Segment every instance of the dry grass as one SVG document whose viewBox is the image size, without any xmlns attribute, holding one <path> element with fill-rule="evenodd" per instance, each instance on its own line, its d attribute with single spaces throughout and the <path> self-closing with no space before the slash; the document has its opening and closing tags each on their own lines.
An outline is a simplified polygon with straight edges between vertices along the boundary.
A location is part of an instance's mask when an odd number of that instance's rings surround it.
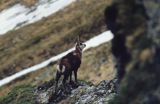
<svg viewBox="0 0 160 104">
<path fill-rule="evenodd" d="M 110 43 L 106 43 L 96 48 L 91 48 L 93 49 L 88 50 L 83 53 L 82 64 L 79 70 L 78 75 L 78 79 L 87 81 L 91 81 L 92 83 L 96 84 L 103 80 L 109 80 L 114 78 L 116 72 L 115 72 L 113 59 L 112 55 L 110 51 L 111 47 L 111 45 Z M 41 84 L 54 78 L 55 76 L 56 67 L 55 65 L 53 66 L 47 67 L 32 73 L 21 78 L 5 86 L 0 89 L 0 96 L 3 96 L 7 94 L 10 90 L 11 89 L 18 85 L 29 84 L 36 85 L 36 86 Z M 74 77 L 73 78 L 74 80 Z"/>
<path fill-rule="evenodd" d="M 95 84 L 98 84 L 100 81 L 105 80 L 110 80 L 114 78 L 115 77 L 115 73 L 116 73 L 114 68 L 115 64 L 114 66 L 113 58 L 111 52 L 111 43 L 107 43 L 105 44 L 104 44 L 99 47 L 91 49 L 86 52 L 83 57 L 84 57 L 83 60 L 82 65 L 79 71 L 79 75 L 78 73 L 80 79 L 90 81 Z"/>
<path fill-rule="evenodd" d="M 20 3 L 28 7 L 30 7 L 34 5 L 38 0 L 0 0 L 0 11 L 1 11 L 14 5 L 18 3 Z"/>
<path fill-rule="evenodd" d="M 38 63 L 39 63 L 47 59 L 52 56 L 64 51 L 73 46 L 75 38 L 79 35 L 80 35 L 82 40 L 86 40 L 106 30 L 106 29 L 104 21 L 104 9 L 110 4 L 110 0 L 81 0 L 81 2 L 75 3 L 71 5 L 67 8 L 55 14 L 43 19 L 40 21 L 29 25 L 15 31 L 11 31 L 7 33 L 7 34 L 0 37 L 0 60 L 1 64 L 0 69 L 0 78 L 3 78 L 14 73 Z"/>
</svg>

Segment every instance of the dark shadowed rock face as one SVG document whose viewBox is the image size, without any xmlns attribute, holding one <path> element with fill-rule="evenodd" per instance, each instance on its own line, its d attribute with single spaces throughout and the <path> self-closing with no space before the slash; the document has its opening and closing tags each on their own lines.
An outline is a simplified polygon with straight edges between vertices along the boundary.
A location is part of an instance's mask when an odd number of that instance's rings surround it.
<svg viewBox="0 0 160 104">
<path fill-rule="evenodd" d="M 106 23 L 109 29 L 114 33 L 115 37 L 112 42 L 112 51 L 117 59 L 117 69 L 118 78 L 120 82 L 120 95 L 113 101 L 110 103 L 119 104 L 160 104 L 160 82 L 159 84 L 160 76 L 159 78 L 160 72 L 160 34 L 160 0 L 114 0 L 113 4 L 108 8 L 106 9 L 105 13 L 106 19 Z M 113 10 L 114 12 L 116 14 L 113 14 Z"/>
<path fill-rule="evenodd" d="M 101 82 L 97 85 L 96 86 L 90 83 L 81 81 L 78 81 L 78 84 L 72 83 L 67 83 L 65 87 L 65 88 L 61 85 L 60 85 L 58 90 L 56 94 L 54 92 L 55 86 L 54 82 L 49 82 L 45 83 L 37 88 L 35 92 L 36 100 L 37 103 L 44 104 L 58 104 L 56 103 L 63 104 L 99 104 L 107 104 L 109 101 L 111 99 L 116 95 L 117 91 L 117 79 L 113 79 L 115 80 L 107 81 L 105 80 Z"/>
</svg>

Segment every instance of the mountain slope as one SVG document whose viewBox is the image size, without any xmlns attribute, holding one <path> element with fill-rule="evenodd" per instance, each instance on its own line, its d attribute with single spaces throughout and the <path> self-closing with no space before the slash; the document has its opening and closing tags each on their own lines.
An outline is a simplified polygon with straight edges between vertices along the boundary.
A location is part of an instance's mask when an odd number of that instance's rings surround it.
<svg viewBox="0 0 160 104">
<path fill-rule="evenodd" d="M 42 19 L 42 20 L 19 29 L 15 31 L 11 31 L 0 38 L 0 61 L 2 64 L 0 67 L 0 77 L 1 79 L 12 74 L 22 70 L 22 69 L 27 68 L 31 66 L 41 62 L 66 50 L 74 46 L 75 42 L 74 43 L 75 39 L 79 34 L 82 41 L 85 41 L 94 36 L 107 30 L 106 26 L 104 22 L 104 11 L 106 7 L 110 4 L 112 0 L 82 0 L 79 2 L 71 5 L 64 10 L 62 10 L 54 15 Z M 111 43 L 105 43 L 99 47 L 91 49 L 85 52 L 83 56 L 82 65 L 78 73 L 78 79 L 82 80 L 91 81 L 95 84 L 98 84 L 102 80 L 110 80 L 114 78 L 116 72 L 114 69 L 114 65 L 113 58 L 111 52 Z M 18 79 L 7 85 L 0 88 L 0 95 L 3 96 L 10 92 L 12 88 L 18 85 L 31 84 L 31 89 L 33 88 L 32 86 L 36 86 L 40 85 L 46 81 L 49 81 L 55 77 L 55 69 L 56 71 L 55 64 L 38 71 L 22 77 Z M 24 88 L 25 90 L 25 85 Z"/>
<path fill-rule="evenodd" d="M 0 38 L 0 61 L 2 64 L 0 67 L 0 77 L 1 79 L 5 77 L 13 74 L 25 68 L 29 67 L 33 65 L 41 62 L 48 58 L 64 51 L 73 46 L 74 42 L 73 42 L 78 35 L 80 35 L 82 41 L 86 40 L 93 36 L 98 34 L 106 30 L 106 27 L 104 23 L 104 14 L 103 12 L 105 8 L 110 2 L 107 0 L 102 0 L 99 2 L 95 0 L 82 0 L 81 2 L 77 3 L 75 3 L 69 7 L 64 10 L 61 11 L 52 16 L 47 17 L 40 21 L 24 27 L 15 31 L 12 31 L 6 34 Z"/>
</svg>

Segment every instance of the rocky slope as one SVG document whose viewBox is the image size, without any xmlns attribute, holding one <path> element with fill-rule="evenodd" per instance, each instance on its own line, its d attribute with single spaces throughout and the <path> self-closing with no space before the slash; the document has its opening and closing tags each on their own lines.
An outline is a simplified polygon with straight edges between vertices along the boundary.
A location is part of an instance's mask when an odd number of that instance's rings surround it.
<svg viewBox="0 0 160 104">
<path fill-rule="evenodd" d="M 59 83 L 59 85 L 57 93 L 53 92 L 55 91 L 55 85 L 54 80 L 52 80 L 41 85 L 37 87 L 28 86 L 20 86 L 15 88 L 10 92 L 8 96 L 3 98 L 4 99 L 0 99 L 0 103 L 3 104 L 45 104 L 108 104 L 111 99 L 113 99 L 113 97 L 117 95 L 117 79 L 112 79 L 114 80 L 106 81 L 108 80 L 101 81 L 98 85 L 94 85 L 90 82 L 78 81 L 78 83 L 73 83 L 75 82 L 70 83 L 66 83 L 65 87 L 65 89 L 63 85 Z"/>
<path fill-rule="evenodd" d="M 51 82 L 38 87 L 36 91 L 35 92 L 36 98 L 37 103 L 58 104 L 56 103 L 63 104 L 93 104 L 108 103 L 110 99 L 114 97 L 116 94 L 116 87 L 117 81 L 116 79 L 108 81 L 106 80 L 105 80 L 101 82 L 97 85 L 93 85 L 93 84 L 88 82 L 80 81 L 77 83 L 76 84 L 73 82 L 70 84 L 66 84 L 65 88 L 61 85 L 60 85 L 58 90 L 56 94 L 55 94 L 54 90 L 55 86 L 53 84 L 50 88 L 49 84 L 51 84 Z"/>
</svg>

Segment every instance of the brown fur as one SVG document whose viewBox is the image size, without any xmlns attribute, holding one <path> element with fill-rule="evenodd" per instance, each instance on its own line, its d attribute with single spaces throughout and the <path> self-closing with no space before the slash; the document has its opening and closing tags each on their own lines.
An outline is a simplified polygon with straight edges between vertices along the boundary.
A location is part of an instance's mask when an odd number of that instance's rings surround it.
<svg viewBox="0 0 160 104">
<path fill-rule="evenodd" d="M 69 76 L 70 78 L 70 83 L 72 80 L 72 72 L 74 72 L 75 82 L 77 82 L 77 74 L 78 68 L 79 68 L 81 64 L 81 60 L 82 52 L 83 49 L 86 45 L 78 41 L 76 45 L 76 46 L 75 50 L 69 53 L 60 60 L 58 64 L 58 69 L 56 75 L 56 86 L 55 90 L 57 90 L 58 82 L 62 74 L 63 76 L 64 74 L 63 85 L 65 85 L 66 81 L 66 79 L 67 81 Z"/>
</svg>

